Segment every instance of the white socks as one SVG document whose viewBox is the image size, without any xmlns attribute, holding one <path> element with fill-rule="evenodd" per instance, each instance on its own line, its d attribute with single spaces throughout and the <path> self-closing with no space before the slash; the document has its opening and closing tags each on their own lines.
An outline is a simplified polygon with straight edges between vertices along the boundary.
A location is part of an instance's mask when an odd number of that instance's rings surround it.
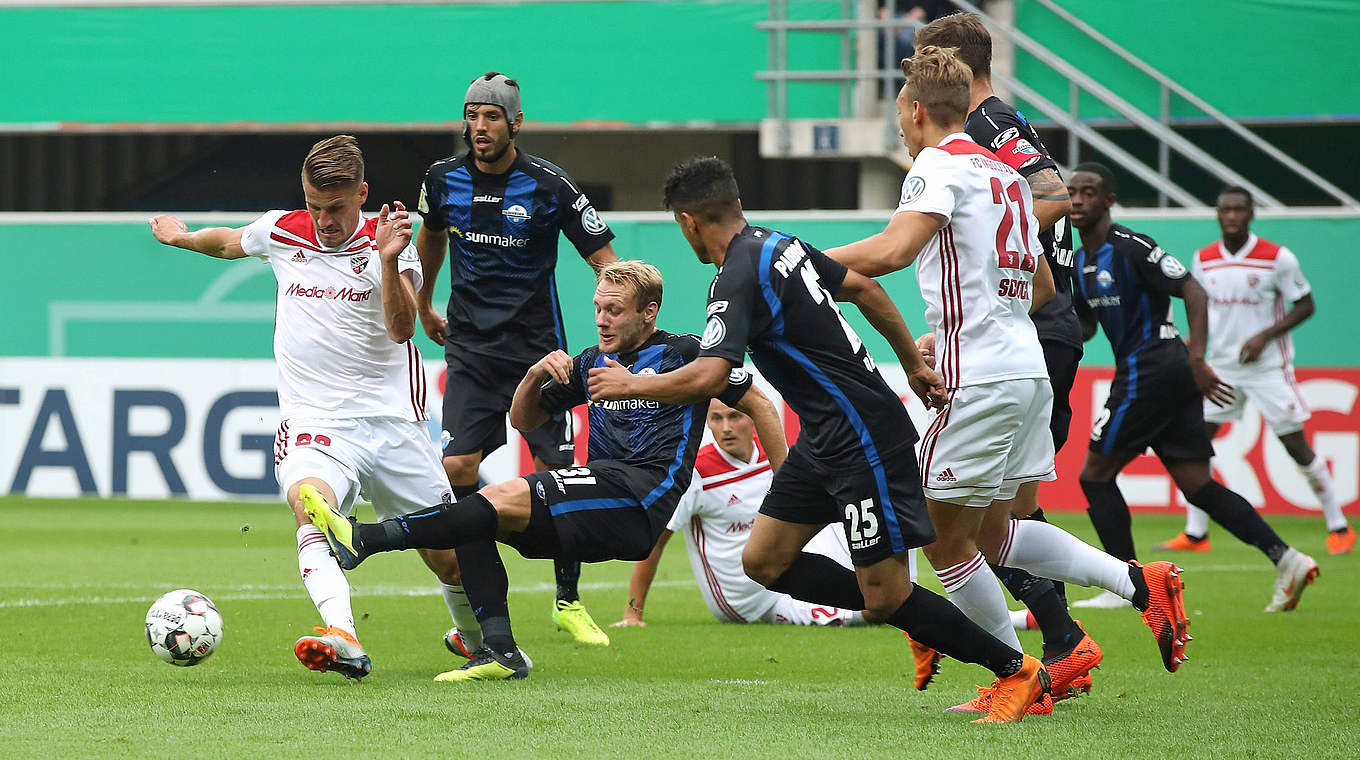
<svg viewBox="0 0 1360 760">
<path fill-rule="evenodd" d="M 1186 522 L 1185 533 L 1189 536 L 1197 538 L 1204 538 L 1208 536 L 1209 518 L 1206 512 L 1195 506 L 1187 504 L 1186 509 Z"/>
<path fill-rule="evenodd" d="M 937 574 L 949 595 L 949 599 L 972 621 L 1005 644 L 1017 651 L 1023 651 L 1013 627 L 1000 584 L 982 556 L 979 552 L 968 560 L 953 566 L 937 570 Z"/>
<path fill-rule="evenodd" d="M 1325 518 L 1327 530 L 1332 531 L 1340 530 L 1346 527 L 1347 522 L 1336 499 L 1330 474 L 1326 464 L 1322 457 L 1315 454 L 1313 461 L 1308 465 L 1298 467 L 1321 504 Z"/>
<path fill-rule="evenodd" d="M 998 555 L 996 564 L 1024 570 L 1036 576 L 1088 587 L 1099 587 L 1115 593 L 1127 600 L 1131 600 L 1135 589 L 1129 574 L 1129 565 L 1104 552 L 1089 545 L 1054 525 L 1040 521 L 1012 519 L 1009 523 L 1009 534 Z"/>
<path fill-rule="evenodd" d="M 338 627 L 352 634 L 356 634 L 350 598 L 350 587 L 343 571 L 331 554 L 324 534 L 312 524 L 297 528 L 298 557 L 299 569 L 305 587 L 327 627 Z"/>
<path fill-rule="evenodd" d="M 470 651 L 475 652 L 483 647 L 483 641 L 481 629 L 473 610 L 461 585 L 454 585 L 441 583 L 441 591 L 460 636 Z"/>
</svg>

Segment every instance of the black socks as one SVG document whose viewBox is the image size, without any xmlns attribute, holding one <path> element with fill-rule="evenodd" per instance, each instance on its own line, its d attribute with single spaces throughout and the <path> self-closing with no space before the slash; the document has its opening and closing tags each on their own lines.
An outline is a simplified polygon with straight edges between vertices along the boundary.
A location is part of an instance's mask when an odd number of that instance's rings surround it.
<svg viewBox="0 0 1360 760">
<path fill-rule="evenodd" d="M 1003 567 L 989 564 L 992 570 L 1015 599 L 1023 603 L 1033 614 L 1042 632 L 1045 654 L 1057 654 L 1068 651 L 1081 640 L 1083 633 L 1070 616 L 1065 600 L 1057 592 L 1056 583 L 1048 579 L 1037 577 L 1021 569 Z"/>
<path fill-rule="evenodd" d="M 558 601 L 569 602 L 579 601 L 579 581 L 581 573 L 581 564 L 576 561 L 557 559 L 554 562 L 556 585 L 556 597 Z"/>
<path fill-rule="evenodd" d="M 799 600 L 857 611 L 864 609 L 865 603 L 855 573 L 828 557 L 804 551 L 768 588 L 773 591 L 787 594 Z"/>
<path fill-rule="evenodd" d="M 1088 502 L 1088 514 L 1105 551 L 1111 555 L 1123 561 L 1135 560 L 1136 556 L 1131 531 L 1131 514 L 1115 481 L 1101 482 L 1081 480 L 1080 484 Z"/>
<path fill-rule="evenodd" d="M 494 539 L 488 539 L 460 544 L 456 550 L 465 592 L 481 627 L 485 646 L 510 659 L 514 659 L 517 650 L 511 630 L 508 608 L 508 578 Z"/>
<path fill-rule="evenodd" d="M 1022 653 L 1015 651 L 975 624 L 956 607 L 944 598 L 914 584 L 912 591 L 903 605 L 887 619 L 887 623 L 907 632 L 913 639 L 942 653 L 964 662 L 979 664 L 1002 678 L 1015 674 L 1023 666 Z"/>
<path fill-rule="evenodd" d="M 354 535 L 364 556 L 377 552 L 416 548 L 443 549 L 457 548 L 464 543 L 490 540 L 494 541 L 498 524 L 498 514 L 486 498 L 474 493 L 451 505 L 441 505 L 374 524 L 357 524 Z"/>
<path fill-rule="evenodd" d="M 1207 513 L 1211 519 L 1221 525 L 1240 540 L 1261 550 L 1273 563 L 1277 563 L 1289 547 L 1243 497 L 1214 480 L 1210 481 L 1193 494 L 1186 494 L 1187 500 Z"/>
</svg>

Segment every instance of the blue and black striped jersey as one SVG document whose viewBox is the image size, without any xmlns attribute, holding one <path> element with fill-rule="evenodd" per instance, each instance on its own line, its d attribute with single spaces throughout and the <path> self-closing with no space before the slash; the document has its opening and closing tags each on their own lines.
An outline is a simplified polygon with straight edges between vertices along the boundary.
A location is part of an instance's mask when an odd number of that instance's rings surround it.
<svg viewBox="0 0 1360 760">
<path fill-rule="evenodd" d="M 590 368 L 604 367 L 606 357 L 622 364 L 635 374 L 659 374 L 675 370 L 694 360 L 699 354 L 699 339 L 691 335 L 675 335 L 658 329 L 637 350 L 618 354 L 604 353 L 595 345 L 575 356 L 571 382 L 564 385 L 550 380 L 542 390 L 540 406 L 551 415 L 588 402 L 589 437 L 588 464 L 597 460 L 610 460 L 627 465 L 634 493 L 645 509 L 660 508 L 669 513 L 689 486 L 709 404 L 667 404 L 643 399 L 589 400 L 586 384 Z M 732 371 L 727 388 L 719 399 L 734 406 L 749 389 L 752 379 L 748 371 Z"/>
<path fill-rule="evenodd" d="M 565 234 L 583 257 L 589 257 L 615 237 L 586 197 L 564 171 L 549 162 L 521 151 L 505 174 L 487 174 L 479 171 L 470 153 L 441 160 L 430 167 L 423 182 L 418 209 L 426 226 L 435 231 L 448 230 L 452 290 L 448 308 L 447 346 L 477 353 L 534 362 L 553 350 L 567 348 L 555 279 L 559 235 Z"/>
<path fill-rule="evenodd" d="M 702 342 L 702 355 L 721 357 L 740 367 L 748 350 L 759 372 L 776 388 L 799 417 L 803 427 L 799 441 L 813 457 L 837 461 L 847 456 L 866 458 L 873 467 L 886 454 L 916 442 L 916 432 L 902 402 L 882 378 L 861 339 L 842 316 L 833 296 L 841 287 L 847 272 L 845 266 L 797 239 L 772 230 L 748 226 L 730 242 L 723 265 L 711 286 L 707 321 Z"/>
<path fill-rule="evenodd" d="M 1176 327 L 1170 302 L 1171 296 L 1179 297 L 1190 276 L 1184 265 L 1157 245 L 1153 239 L 1117 224 L 1111 226 L 1104 242 L 1093 250 L 1086 244 L 1075 255 L 1077 295 L 1076 304 L 1079 314 L 1096 316 L 1109 340 L 1115 356 L 1117 376 L 1145 374 L 1164 362 L 1186 362 L 1188 351 Z"/>
</svg>

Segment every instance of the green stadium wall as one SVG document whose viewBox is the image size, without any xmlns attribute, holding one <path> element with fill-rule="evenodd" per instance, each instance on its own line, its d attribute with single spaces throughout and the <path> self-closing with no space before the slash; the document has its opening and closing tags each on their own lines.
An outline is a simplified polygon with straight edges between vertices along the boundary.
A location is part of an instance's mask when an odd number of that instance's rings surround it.
<svg viewBox="0 0 1360 760">
<path fill-rule="evenodd" d="M 527 118 L 543 122 L 755 122 L 765 116 L 766 88 L 753 74 L 766 67 L 766 34 L 754 28 L 767 14 L 766 0 L 595 2 L 160 7 L 0 9 L 6 44 L 0 48 L 0 69 L 9 72 L 0 106 L 0 124 L 46 127 L 126 122 L 238 125 L 309 122 L 423 123 L 460 121 L 463 94 L 470 79 L 492 67 L 521 81 Z M 840 46 L 833 35 L 802 35 L 790 41 L 790 55 L 800 68 L 838 68 Z M 793 116 L 827 115 L 837 109 L 837 90 L 824 84 L 796 84 L 790 90 Z M 838 16 L 840 2 L 792 0 L 789 15 L 800 20 Z"/>
<path fill-rule="evenodd" d="M 0 260 L 6 261 L 5 310 L 11 328 L 0 337 L 0 356 L 267 358 L 271 355 L 274 282 L 268 267 L 254 260 L 224 262 L 156 244 L 142 221 L 78 222 L 73 214 L 52 222 L 17 221 L 32 218 L 0 215 Z M 1360 292 L 1360 276 L 1352 265 L 1353 241 L 1360 238 L 1360 216 L 1322 216 L 1257 219 L 1255 231 L 1296 251 L 1314 288 L 1319 313 L 1294 334 L 1300 366 L 1360 367 L 1360 342 L 1354 339 L 1355 296 Z M 667 279 L 667 295 L 660 322 L 666 330 L 694 332 L 702 329 L 706 291 L 714 270 L 698 263 L 668 216 L 633 214 L 608 219 L 617 236 L 614 244 L 621 257 L 645 259 L 659 265 Z M 769 215 L 751 212 L 752 221 L 779 228 L 822 248 L 850 242 L 881 230 L 886 219 L 867 214 L 781 213 Z M 590 296 L 594 284 L 587 268 L 564 239 L 557 273 L 569 343 L 576 351 L 594 340 Z M 1217 224 L 1209 217 L 1150 217 L 1143 212 L 1125 222 L 1157 239 L 1162 246 L 1188 264 L 1194 249 L 1217 238 Z M 924 329 L 924 306 L 910 271 L 883 280 L 915 332 Z M 852 307 L 845 312 L 877 358 L 890 362 L 891 350 Z M 1087 345 L 1086 366 L 1111 365 L 1108 343 L 1100 336 Z M 440 348 L 426 341 L 421 348 L 427 357 L 438 356 Z M 448 273 L 443 271 L 439 293 L 446 299 Z M 223 223 L 244 224 L 251 218 L 239 216 Z"/>
<path fill-rule="evenodd" d="M 1240 0 L 1228 3 L 1211 0 L 1145 0 L 1135 3 L 1102 0 L 1057 0 L 1059 5 L 1224 112 L 1239 119 L 1360 118 L 1360 79 L 1342 74 L 1345 60 L 1360 36 L 1360 4 L 1352 0 Z M 1017 27 L 1151 116 L 1159 114 L 1159 85 L 1033 0 L 1015 0 L 1015 19 Z M 1051 100 L 1066 107 L 1069 100 L 1068 82 L 1045 64 L 1017 49 L 1016 76 Z M 1082 119 L 1123 118 L 1090 96 L 1084 96 L 1080 107 Z M 1204 114 L 1179 98 L 1172 98 L 1172 117 L 1202 118 Z M 1031 117 L 1042 117 L 1031 108 Z"/>
</svg>

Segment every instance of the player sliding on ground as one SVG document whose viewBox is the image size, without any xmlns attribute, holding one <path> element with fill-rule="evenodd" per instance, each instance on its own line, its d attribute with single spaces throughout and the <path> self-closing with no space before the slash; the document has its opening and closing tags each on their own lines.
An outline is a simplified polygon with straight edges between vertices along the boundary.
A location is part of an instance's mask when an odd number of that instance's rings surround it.
<svg viewBox="0 0 1360 760">
<path fill-rule="evenodd" d="M 743 562 L 746 573 L 767 588 L 809 602 L 849 609 L 864 609 L 870 622 L 888 623 L 962 661 L 980 664 L 994 673 L 989 712 L 982 722 L 1014 722 L 1049 691 L 1049 678 L 1041 663 L 990 635 L 943 598 L 910 582 L 907 551 L 936 539 L 926 508 L 912 448 L 917 434 L 901 401 L 884 381 L 859 337 L 841 315 L 834 299 L 851 300 L 891 344 L 915 394 L 934 404 L 946 399 L 941 377 L 925 365 L 901 316 L 881 286 L 792 237 L 746 223 L 733 170 L 718 158 L 699 158 L 676 167 L 665 184 L 664 199 L 699 260 L 719 268 L 710 289 L 701 357 L 675 372 L 640 377 L 611 367 L 591 370 L 590 397 L 671 403 L 703 401 L 722 392 L 730 370 L 741 366 L 748 349 L 756 365 L 798 415 L 804 428 L 784 467 L 776 473 L 745 548 Z M 828 524 L 840 522 L 848 540 L 854 572 L 825 556 L 804 550 L 809 541 Z"/>
<path fill-rule="evenodd" d="M 1042 347 L 1028 314 L 1053 287 L 1037 234 L 1030 187 L 1018 173 L 963 132 L 972 74 L 950 49 L 927 46 L 902 64 L 906 82 L 898 97 L 901 132 L 915 162 L 904 183 L 899 207 L 883 233 L 830 251 L 834 258 L 865 274 L 880 276 L 914 264 L 934 337 L 934 366 L 942 373 L 949 400 L 931 421 L 920 448 L 920 466 L 927 503 L 937 531 L 951 525 L 953 535 L 923 548 L 954 603 L 996 637 L 1019 649 L 1002 593 L 987 562 L 1073 583 L 1105 588 L 1134 603 L 1155 636 L 1166 670 L 1177 671 L 1189 639 L 1178 571 L 1171 563 L 1127 564 L 1045 522 L 1012 519 L 1014 503 L 1022 491 L 1054 479 L 1054 447 L 1049 427 L 1052 393 Z M 1061 675 L 1054 675 L 1054 694 L 1064 695 L 1100 661 L 1100 649 L 1084 635 L 1049 661 Z M 987 694 L 955 709 L 985 711 Z"/>
<path fill-rule="evenodd" d="M 706 423 L 715 441 L 699 449 L 695 465 L 695 476 L 648 559 L 635 564 L 629 583 L 629 598 L 621 619 L 612 626 L 646 626 L 643 616 L 646 600 L 665 546 L 674 532 L 683 533 L 694 575 L 709 611 L 721 622 L 835 626 L 864 625 L 862 612 L 806 602 L 766 589 L 745 575 L 741 558 L 762 501 L 774 474 L 761 444 L 754 436 L 754 423 L 748 416 L 716 399 L 710 405 Z M 810 541 L 805 550 L 829 557 L 849 570 L 852 566 L 848 546 L 839 525 L 828 525 Z"/>
<path fill-rule="evenodd" d="M 484 488 L 450 506 L 439 506 L 375 524 L 358 524 L 325 505 L 307 511 L 312 521 L 323 530 L 342 566 L 352 568 L 375 552 L 417 548 L 455 548 L 463 574 L 464 588 L 476 612 L 485 645 L 463 668 L 437 675 L 437 682 L 525 678 L 530 669 L 515 645 L 507 603 L 508 579 L 495 544 L 499 540 L 526 557 L 599 562 L 614 559 L 640 561 L 648 556 L 690 482 L 708 401 L 670 404 L 634 400 L 608 401 L 586 392 L 587 372 L 596 367 L 613 366 L 625 373 L 665 376 L 695 360 L 701 348 L 696 336 L 670 334 L 655 327 L 664 285 L 656 267 L 636 261 L 610 263 L 601 270 L 594 298 L 598 343 L 574 358 L 557 349 L 532 366 L 515 391 L 509 415 L 517 430 L 531 430 L 564 411 L 588 403 L 591 434 L 587 466 L 545 471 Z M 777 411 L 743 369 L 725 373 L 719 397 L 752 416 L 774 467 L 783 461 L 786 448 Z"/>
<path fill-rule="evenodd" d="M 411 223 L 402 204 L 384 205 L 378 217 L 364 219 L 361 208 L 368 195 L 363 157 L 355 138 L 341 135 L 316 143 L 302 165 L 302 184 L 306 210 L 269 212 L 245 228 L 205 228 L 192 233 L 174 216 L 156 216 L 149 224 L 159 242 L 223 259 L 260 258 L 270 265 L 278 282 L 274 353 L 278 368 L 278 395 L 282 419 L 275 445 L 275 474 L 297 519 L 298 571 L 326 626 L 296 642 L 295 655 L 311 670 L 334 670 L 356 680 L 370 673 L 371 660 L 357 640 L 348 581 L 304 511 L 303 502 L 325 503 L 347 513 L 362 491 L 381 516 L 398 515 L 451 499 L 451 492 L 425 424 L 425 383 L 420 354 L 415 344 L 416 291 L 422 283 L 420 262 L 411 241 Z M 453 564 L 452 552 L 425 551 L 421 554 L 432 570 Z"/>
</svg>

